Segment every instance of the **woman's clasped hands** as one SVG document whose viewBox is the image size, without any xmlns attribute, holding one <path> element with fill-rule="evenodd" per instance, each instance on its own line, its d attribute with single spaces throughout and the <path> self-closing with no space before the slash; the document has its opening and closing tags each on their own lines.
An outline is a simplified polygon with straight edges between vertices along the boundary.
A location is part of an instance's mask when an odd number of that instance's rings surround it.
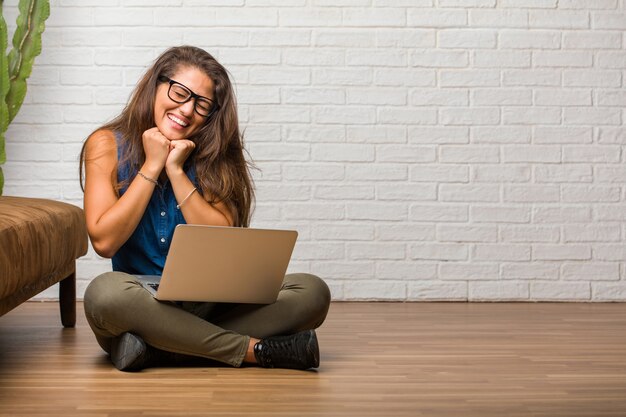
<svg viewBox="0 0 626 417">
<path fill-rule="evenodd" d="M 164 167 L 168 176 L 174 173 L 183 171 L 183 165 L 196 146 L 192 140 L 184 139 L 170 140 L 161 133 L 157 127 L 154 127 L 145 131 L 142 136 L 143 146 L 146 157 L 144 166 L 146 170 L 158 176 Z"/>
</svg>

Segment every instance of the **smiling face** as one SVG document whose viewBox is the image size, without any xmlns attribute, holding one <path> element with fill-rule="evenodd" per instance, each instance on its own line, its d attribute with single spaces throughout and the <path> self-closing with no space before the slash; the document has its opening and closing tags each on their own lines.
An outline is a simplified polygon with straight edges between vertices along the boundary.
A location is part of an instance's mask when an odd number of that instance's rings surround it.
<svg viewBox="0 0 626 417">
<path fill-rule="evenodd" d="M 156 126 L 163 135 L 170 140 L 185 139 L 193 135 L 205 122 L 206 118 L 194 111 L 195 100 L 191 99 L 185 103 L 177 103 L 168 97 L 169 82 L 161 82 L 157 88 L 156 96 L 154 106 L 154 117 Z M 194 67 L 179 67 L 177 70 L 170 78 L 175 81 L 182 84 L 198 95 L 211 99 L 213 99 L 213 95 L 214 85 L 212 81 L 205 73 Z"/>
</svg>

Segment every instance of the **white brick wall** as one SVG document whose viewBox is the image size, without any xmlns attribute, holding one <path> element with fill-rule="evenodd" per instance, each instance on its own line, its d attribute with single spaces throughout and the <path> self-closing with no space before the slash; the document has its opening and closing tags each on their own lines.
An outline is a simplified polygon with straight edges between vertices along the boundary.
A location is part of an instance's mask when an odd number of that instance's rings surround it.
<svg viewBox="0 0 626 417">
<path fill-rule="evenodd" d="M 330 284 L 335 299 L 434 300 L 521 300 L 626 301 L 626 172 L 625 163 L 626 0 L 144 0 L 77 1 L 52 0 L 52 10 L 23 108 L 8 132 L 5 194 L 59 199 L 81 206 L 77 161 L 80 145 L 88 133 L 120 111 L 140 74 L 165 47 L 191 42 L 217 55 L 234 76 L 248 148 L 263 172 L 255 173 L 259 199 L 252 226 L 296 228 L 301 234 L 290 270 L 318 273 Z M 111 267 L 91 251 L 78 265 L 79 296 L 91 278 Z M 10 27 L 14 27 L 17 0 L 6 0 L 3 8 Z M 42 295 L 55 298 L 54 289 Z"/>
</svg>

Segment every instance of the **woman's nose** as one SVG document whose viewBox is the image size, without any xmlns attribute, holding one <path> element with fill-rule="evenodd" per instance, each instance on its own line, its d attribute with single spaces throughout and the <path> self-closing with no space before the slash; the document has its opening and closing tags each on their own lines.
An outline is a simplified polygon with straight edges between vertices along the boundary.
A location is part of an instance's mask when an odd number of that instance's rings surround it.
<svg viewBox="0 0 626 417">
<path fill-rule="evenodd" d="M 181 111 L 185 116 L 191 116 L 194 111 L 195 101 L 193 98 L 188 101 L 179 105 L 179 107 Z"/>
</svg>

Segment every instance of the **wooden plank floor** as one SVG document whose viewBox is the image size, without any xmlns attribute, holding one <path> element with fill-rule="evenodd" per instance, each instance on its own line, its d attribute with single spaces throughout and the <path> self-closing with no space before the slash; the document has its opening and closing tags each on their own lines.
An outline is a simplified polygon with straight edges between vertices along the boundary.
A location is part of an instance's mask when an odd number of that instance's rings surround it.
<svg viewBox="0 0 626 417">
<path fill-rule="evenodd" d="M 28 303 L 0 318 L 0 416 L 188 416 L 211 415 L 300 416 L 421 416 L 506 417 L 529 416 L 626 416 L 626 304 L 540 304 L 396 303 L 333 303 L 326 324 L 318 331 L 323 363 L 317 372 L 249 368 L 235 369 L 223 366 L 151 369 L 133 374 L 116 372 L 96 343 L 85 321 L 79 303 L 79 321 L 75 329 L 61 328 L 57 303 Z"/>
</svg>

